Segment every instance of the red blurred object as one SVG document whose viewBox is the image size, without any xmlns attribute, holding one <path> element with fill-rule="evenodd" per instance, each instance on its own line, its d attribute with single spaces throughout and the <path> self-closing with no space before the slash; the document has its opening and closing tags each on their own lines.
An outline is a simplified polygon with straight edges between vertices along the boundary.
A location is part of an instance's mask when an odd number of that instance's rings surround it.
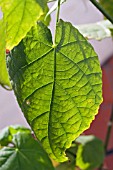
<svg viewBox="0 0 113 170">
<path fill-rule="evenodd" d="M 10 50 L 6 49 L 6 54 L 9 54 L 10 52 Z"/>
<path fill-rule="evenodd" d="M 110 117 L 113 105 L 113 56 L 107 60 L 102 66 L 102 70 L 103 78 L 102 77 L 103 83 L 103 102 L 100 107 L 99 112 L 95 119 L 92 123 L 90 129 L 89 128 L 86 132 L 85 130 L 85 134 L 93 134 L 104 141 L 105 141 L 106 134 L 107 132 L 108 124 Z M 108 170 L 113 170 L 113 153 L 109 154 L 108 154 L 105 159 L 105 163 L 107 166 Z M 112 150 L 113 152 L 113 127 L 112 130 L 109 143 L 108 150 Z"/>
</svg>

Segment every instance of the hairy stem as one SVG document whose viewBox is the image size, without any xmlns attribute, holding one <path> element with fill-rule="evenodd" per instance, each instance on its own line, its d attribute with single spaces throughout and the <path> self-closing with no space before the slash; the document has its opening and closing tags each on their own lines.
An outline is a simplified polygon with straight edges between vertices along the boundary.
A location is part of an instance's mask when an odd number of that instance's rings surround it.
<svg viewBox="0 0 113 170">
<path fill-rule="evenodd" d="M 101 11 L 101 12 L 113 25 L 113 19 L 106 11 L 96 0 L 90 0 L 96 8 L 100 11 Z"/>
<path fill-rule="evenodd" d="M 58 0 L 57 10 L 56 19 L 56 24 L 55 31 L 54 42 L 54 46 L 56 42 L 56 30 L 57 24 L 59 20 L 60 8 L 61 0 Z"/>
</svg>

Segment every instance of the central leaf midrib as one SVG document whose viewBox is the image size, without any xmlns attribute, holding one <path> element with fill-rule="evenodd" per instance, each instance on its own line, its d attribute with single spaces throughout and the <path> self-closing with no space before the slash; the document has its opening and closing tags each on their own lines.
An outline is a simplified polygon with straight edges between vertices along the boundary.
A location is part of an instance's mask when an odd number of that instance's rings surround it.
<svg viewBox="0 0 113 170">
<path fill-rule="evenodd" d="M 51 131 L 51 117 L 52 113 L 53 103 L 55 91 L 56 75 L 56 46 L 54 49 L 54 64 L 53 77 L 53 83 L 52 94 L 50 106 L 49 118 L 48 123 L 48 136 L 50 147 L 55 157 L 56 157 L 56 155 L 53 149 L 52 144 L 53 146 L 51 139 L 51 133 L 50 135 Z"/>
</svg>

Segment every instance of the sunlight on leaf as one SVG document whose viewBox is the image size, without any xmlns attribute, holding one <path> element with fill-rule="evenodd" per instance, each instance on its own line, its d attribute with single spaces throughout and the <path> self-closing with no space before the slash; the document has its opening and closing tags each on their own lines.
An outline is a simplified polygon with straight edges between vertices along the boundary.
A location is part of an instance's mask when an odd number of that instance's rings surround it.
<svg viewBox="0 0 113 170">
<path fill-rule="evenodd" d="M 98 167 L 103 163 L 104 159 L 104 146 L 102 141 L 94 136 L 90 136 L 92 135 L 88 136 L 80 136 L 80 137 L 76 139 L 76 143 L 77 141 L 80 145 L 78 147 L 76 161 L 76 165 L 82 169 L 85 170 L 93 170 Z"/>
<path fill-rule="evenodd" d="M 20 42 L 26 35 L 26 34 L 36 22 L 36 21 L 40 19 L 41 15 L 43 15 L 43 10 L 38 1 L 36 3 L 36 0 L 0 0 L 0 5 L 4 14 L 4 16 L 6 24 L 7 29 L 6 32 L 6 48 L 10 50 Z"/>
<path fill-rule="evenodd" d="M 70 147 L 73 140 L 79 136 L 83 131 L 89 128 L 90 124 L 95 117 L 98 112 L 99 105 L 102 101 L 102 89 L 101 70 L 98 58 L 93 48 L 81 34 L 70 23 L 60 20 L 57 25 L 56 34 L 56 44 L 53 46 L 51 32 L 44 24 L 40 23 L 36 26 L 29 32 L 24 40 L 13 50 L 11 55 L 9 55 L 8 60 L 9 73 L 12 81 L 12 85 L 16 95 L 21 108 L 27 120 L 34 131 L 37 137 L 41 142 L 46 150 L 53 159 L 60 162 L 67 160 L 65 153 L 66 148 Z"/>
<path fill-rule="evenodd" d="M 6 46 L 5 37 L 6 37 L 5 30 L 5 24 L 3 19 L 1 19 L 0 22 L 0 84 L 3 86 L 7 86 L 11 87 L 9 79 L 8 72 L 6 66 L 6 53 L 5 55 L 6 50 Z"/>
</svg>

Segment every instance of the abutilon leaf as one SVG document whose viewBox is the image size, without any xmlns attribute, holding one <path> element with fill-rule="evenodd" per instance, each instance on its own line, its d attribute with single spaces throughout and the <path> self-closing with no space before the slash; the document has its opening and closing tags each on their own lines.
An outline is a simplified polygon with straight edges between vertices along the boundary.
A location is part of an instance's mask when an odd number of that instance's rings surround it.
<svg viewBox="0 0 113 170">
<path fill-rule="evenodd" d="M 87 41 L 79 32 L 77 29 L 72 26 L 69 22 L 65 22 L 61 20 L 57 23 L 56 33 L 56 40 L 55 44 L 53 44 L 50 30 L 43 23 L 38 23 L 37 26 L 33 27 L 24 40 L 16 47 L 14 49 L 7 59 L 9 72 L 13 88 L 17 97 L 20 106 L 28 122 L 34 131 L 36 136 L 41 142 L 43 146 L 52 158 L 60 162 L 68 160 L 67 159 L 65 154 L 65 150 L 71 146 L 72 141 L 76 138 L 85 130 L 89 128 L 90 124 L 95 117 L 98 112 L 99 105 L 102 101 L 102 89 L 101 70 L 97 55 L 91 45 Z"/>
</svg>

